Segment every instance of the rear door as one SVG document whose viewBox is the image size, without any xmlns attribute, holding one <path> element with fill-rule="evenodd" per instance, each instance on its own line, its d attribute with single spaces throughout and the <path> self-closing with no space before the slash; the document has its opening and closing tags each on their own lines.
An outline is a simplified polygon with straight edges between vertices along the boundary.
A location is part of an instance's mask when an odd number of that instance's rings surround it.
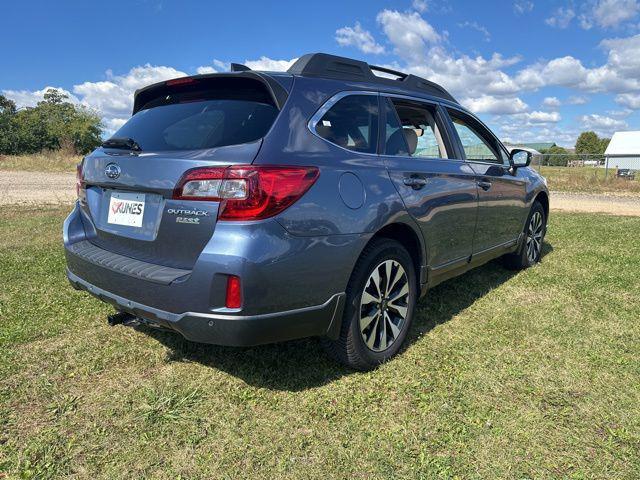
<svg viewBox="0 0 640 480">
<path fill-rule="evenodd" d="M 461 156 L 474 170 L 478 187 L 479 203 L 477 227 L 473 248 L 474 256 L 514 243 L 522 231 L 526 205 L 525 201 L 526 185 L 524 180 L 511 173 L 509 157 L 504 149 L 488 129 L 472 116 L 455 109 L 447 109 L 453 128 L 452 134 L 458 143 Z"/>
<path fill-rule="evenodd" d="M 381 151 L 384 156 L 389 174 L 402 198 L 407 209 L 420 226 L 427 246 L 427 263 L 432 270 L 442 272 L 467 263 L 471 255 L 477 212 L 477 194 L 475 173 L 467 163 L 455 157 L 450 139 L 444 124 L 443 113 L 436 104 L 397 97 L 382 97 L 385 114 Z"/>
</svg>

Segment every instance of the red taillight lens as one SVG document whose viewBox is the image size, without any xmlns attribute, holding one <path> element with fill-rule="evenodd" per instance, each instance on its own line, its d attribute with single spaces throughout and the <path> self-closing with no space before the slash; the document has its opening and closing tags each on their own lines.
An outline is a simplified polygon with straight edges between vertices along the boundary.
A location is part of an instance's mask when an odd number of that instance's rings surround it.
<svg viewBox="0 0 640 480">
<path fill-rule="evenodd" d="M 173 199 L 220 201 L 219 220 L 232 220 L 236 221 L 257 220 L 271 217 L 283 211 L 304 195 L 317 179 L 320 171 L 314 167 L 272 166 L 250 166 L 233 166 L 226 168 L 215 168 L 205 167 L 189 170 L 183 176 L 174 191 Z"/>
<path fill-rule="evenodd" d="M 226 299 L 226 308 L 235 309 L 241 308 L 242 304 L 241 285 L 240 278 L 230 274 L 227 278 Z"/>
<path fill-rule="evenodd" d="M 197 80 L 193 78 L 189 77 L 182 77 L 184 78 L 179 78 L 171 80 L 166 81 L 165 84 L 167 86 L 172 86 L 190 84 L 197 83 Z"/>
</svg>

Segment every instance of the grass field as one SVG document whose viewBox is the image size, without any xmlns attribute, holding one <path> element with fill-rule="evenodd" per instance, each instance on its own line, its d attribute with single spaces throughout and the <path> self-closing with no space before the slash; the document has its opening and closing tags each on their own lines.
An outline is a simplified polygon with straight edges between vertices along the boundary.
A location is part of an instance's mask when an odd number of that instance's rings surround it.
<svg viewBox="0 0 640 480">
<path fill-rule="evenodd" d="M 75 172 L 77 164 L 82 160 L 82 156 L 78 156 L 62 151 L 51 151 L 38 154 L 27 155 L 11 156 L 0 155 L 0 170 L 15 170 L 45 172 Z"/>
<path fill-rule="evenodd" d="M 540 168 L 533 167 L 548 179 L 549 190 L 567 192 L 610 193 L 619 193 L 640 195 L 640 175 L 633 181 L 625 180 L 616 178 L 616 173 L 615 169 L 611 169 L 605 179 L 605 169 L 592 167 L 550 167 L 544 166 Z"/>
<path fill-rule="evenodd" d="M 442 478 L 477 479 L 511 478 L 640 479 L 640 218 L 553 214 L 542 265 L 514 275 L 495 262 L 435 288 L 421 303 L 407 349 L 400 356 L 370 373 L 354 373 L 327 360 L 316 340 L 240 349 L 190 344 L 175 335 L 151 330 L 106 326 L 105 316 L 111 309 L 66 285 L 60 239 L 62 209 L 14 209 L 0 211 L 0 438 L 0 478 L 384 478 Z"/>
</svg>

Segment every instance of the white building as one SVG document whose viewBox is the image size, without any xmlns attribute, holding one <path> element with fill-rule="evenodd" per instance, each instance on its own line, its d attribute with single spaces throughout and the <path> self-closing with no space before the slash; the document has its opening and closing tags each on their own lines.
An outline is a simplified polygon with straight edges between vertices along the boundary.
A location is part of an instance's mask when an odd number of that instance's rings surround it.
<svg viewBox="0 0 640 480">
<path fill-rule="evenodd" d="M 625 132 L 616 132 L 613 136 L 605 153 L 605 165 L 609 168 L 616 169 L 627 169 L 640 170 L 640 131 L 629 131 Z"/>
</svg>

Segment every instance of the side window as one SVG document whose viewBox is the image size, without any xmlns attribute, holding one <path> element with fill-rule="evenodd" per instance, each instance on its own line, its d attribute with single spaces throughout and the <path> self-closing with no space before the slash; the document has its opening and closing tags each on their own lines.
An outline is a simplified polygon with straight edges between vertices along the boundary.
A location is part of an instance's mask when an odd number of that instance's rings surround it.
<svg viewBox="0 0 640 480">
<path fill-rule="evenodd" d="M 448 158 L 444 142 L 438 124 L 435 119 L 435 107 L 428 106 L 420 103 L 396 99 L 387 99 L 387 104 L 397 113 L 391 115 L 393 122 L 389 120 L 390 115 L 387 111 L 387 122 L 386 129 L 387 147 L 385 153 L 389 155 L 408 155 L 416 157 L 437 158 Z M 396 143 L 405 145 L 403 149 L 395 148 Z M 397 124 L 399 118 L 400 125 Z"/>
<path fill-rule="evenodd" d="M 493 140 L 487 132 L 483 133 L 479 126 L 473 125 L 472 121 L 467 121 L 459 116 L 453 111 L 449 111 L 452 121 L 465 153 L 467 160 L 503 164 L 503 159 L 500 153 L 500 149 L 495 146 Z"/>
<path fill-rule="evenodd" d="M 378 97 L 374 95 L 350 95 L 343 98 L 330 108 L 318 122 L 315 127 L 317 134 L 330 142 L 347 149 L 363 153 L 376 153 L 378 133 Z"/>
</svg>

